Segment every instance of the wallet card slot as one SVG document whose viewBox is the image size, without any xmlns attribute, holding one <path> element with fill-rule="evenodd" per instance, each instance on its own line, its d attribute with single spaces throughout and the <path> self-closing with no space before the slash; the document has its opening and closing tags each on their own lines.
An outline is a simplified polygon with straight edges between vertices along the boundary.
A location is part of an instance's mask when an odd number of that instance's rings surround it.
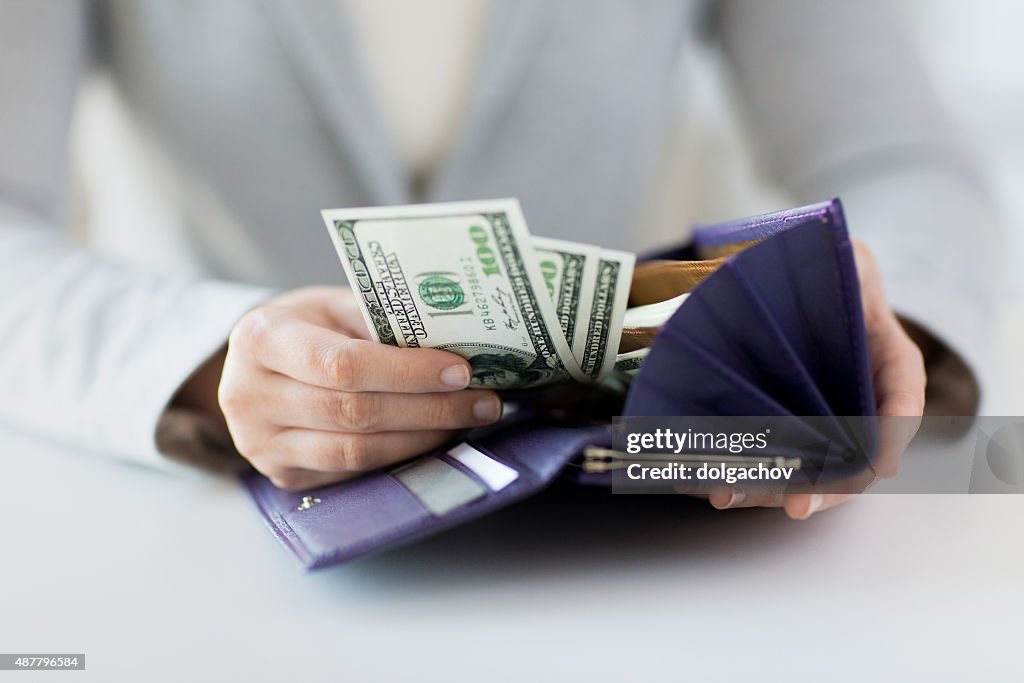
<svg viewBox="0 0 1024 683">
<path fill-rule="evenodd" d="M 475 477 L 468 474 L 452 464 L 436 456 L 427 455 L 390 471 L 390 475 L 416 497 L 419 502 L 433 515 L 442 516 L 488 495 L 488 489 Z"/>
<path fill-rule="evenodd" d="M 762 326 L 776 341 L 783 354 L 782 360 L 786 363 L 786 367 L 798 377 L 801 387 L 811 404 L 810 409 L 800 413 L 826 418 L 839 433 L 848 434 L 846 430 L 835 417 L 831 406 L 823 394 L 814 378 L 776 320 L 767 304 L 742 270 L 730 264 L 725 269 L 735 280 L 741 290 L 753 305 Z"/>
<path fill-rule="evenodd" d="M 801 403 L 798 414 L 819 417 L 827 421 L 836 436 L 842 435 L 846 446 L 851 447 L 855 445 L 855 441 L 850 433 L 835 416 L 829 403 L 767 306 L 742 270 L 729 265 L 726 270 L 736 282 L 752 304 L 762 326 L 776 341 L 781 352 L 780 360 L 798 383 L 790 393 L 789 405 Z M 776 377 L 775 386 L 784 387 L 788 385 L 787 377 Z"/>
<path fill-rule="evenodd" d="M 710 370 L 720 381 L 717 391 L 710 377 L 701 378 L 704 383 L 700 401 L 710 412 L 721 414 L 723 406 L 729 406 L 738 415 L 786 416 L 793 413 L 725 364 L 706 348 L 674 327 L 666 327 L 656 341 L 644 366 L 634 380 L 634 386 L 645 385 L 655 388 L 667 398 L 676 397 L 680 391 L 680 386 L 693 380 L 683 370 L 677 373 L 651 372 L 651 365 L 660 352 L 664 353 L 666 346 L 676 346 L 672 354 L 676 359 L 699 360 L 699 367 Z M 739 396 L 750 402 L 745 405 L 738 401 Z M 690 413 L 677 411 L 672 413 L 682 415 Z M 631 389 L 630 397 L 635 393 Z"/>
<path fill-rule="evenodd" d="M 675 328 L 666 328 L 656 343 L 657 347 L 667 343 L 675 346 L 673 359 L 685 358 L 695 373 L 691 378 L 684 369 L 677 373 L 659 372 L 650 362 L 658 352 L 658 348 L 653 348 L 648 361 L 635 379 L 627 399 L 624 415 L 678 415 L 682 416 L 721 415 L 777 417 L 794 416 L 791 411 L 725 364 L 708 349 Z M 835 441 L 834 437 L 824 434 L 809 423 L 789 422 L 793 436 L 798 434 L 809 443 Z M 699 381 L 703 387 L 699 398 L 680 399 L 680 385 L 688 381 Z M 655 402 L 666 407 L 671 406 L 671 410 L 663 412 L 652 412 L 640 409 L 645 402 L 648 406 Z M 646 392 L 645 400 L 639 401 L 637 392 Z M 640 383 L 641 374 L 646 377 Z M 722 406 L 728 406 L 727 413 Z"/>
<path fill-rule="evenodd" d="M 440 457 L 450 464 L 469 474 L 478 480 L 494 493 L 502 490 L 519 479 L 520 474 L 518 470 L 484 452 L 467 442 L 463 442 L 451 448 Z"/>
<path fill-rule="evenodd" d="M 480 485 L 488 489 L 493 493 L 495 491 L 486 485 L 486 483 L 478 474 L 461 462 L 453 458 L 447 453 L 437 453 L 436 457 L 462 473 L 476 482 Z"/>
<path fill-rule="evenodd" d="M 835 415 L 874 414 L 874 408 L 862 329 L 863 322 L 859 309 L 859 293 L 856 282 L 848 283 L 856 276 L 849 244 L 839 243 L 832 229 L 825 223 L 803 225 L 760 245 L 749 253 L 756 258 L 745 260 L 744 269 L 754 282 L 767 277 L 783 279 L 765 293 L 764 302 L 777 320 L 790 321 L 788 338 Z"/>
<path fill-rule="evenodd" d="M 793 372 L 800 381 L 801 387 L 807 391 L 813 406 L 811 411 L 806 411 L 807 414 L 831 415 L 831 408 L 794 347 L 790 342 L 772 314 L 770 309 L 741 269 L 730 265 L 724 270 L 735 282 L 742 293 L 750 303 L 761 327 L 775 342 L 780 351 L 785 370 Z"/>
<path fill-rule="evenodd" d="M 766 313 L 761 302 L 751 296 L 736 276 L 739 269 L 730 263 L 705 284 L 675 315 L 684 316 L 679 325 L 671 322 L 666 327 L 673 327 L 706 350 L 713 349 L 715 360 L 727 356 L 729 371 L 744 379 L 752 386 L 760 388 L 771 387 L 771 399 L 790 414 L 799 415 L 829 414 L 827 403 L 814 400 L 819 395 L 789 345 Z M 694 339 L 694 330 L 699 330 L 700 340 Z"/>
<path fill-rule="evenodd" d="M 638 386 L 636 380 L 627 398 L 624 415 L 641 416 L 725 416 L 732 415 L 740 417 L 797 417 L 758 388 L 730 369 L 699 344 L 673 331 L 669 331 L 672 341 L 679 345 L 675 350 L 677 354 L 692 353 L 702 374 L 699 379 L 702 385 L 701 399 L 689 399 L 685 402 L 679 400 L 679 384 L 688 380 L 685 374 L 671 378 L 668 373 L 656 373 L 648 376 L 648 380 Z M 836 442 L 834 438 L 823 433 L 811 423 L 801 420 L 785 421 L 789 437 L 804 443 Z M 650 411 L 649 405 L 671 406 L 671 411 Z M 646 394 L 642 400 L 634 391 Z M 646 366 L 640 373 L 649 371 Z M 729 411 L 722 410 L 727 404 Z"/>
</svg>

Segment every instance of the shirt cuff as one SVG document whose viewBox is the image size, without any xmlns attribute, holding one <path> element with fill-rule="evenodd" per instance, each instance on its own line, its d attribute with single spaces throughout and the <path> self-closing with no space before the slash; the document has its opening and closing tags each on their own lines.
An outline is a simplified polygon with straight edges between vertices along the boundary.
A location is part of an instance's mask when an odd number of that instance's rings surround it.
<svg viewBox="0 0 1024 683">
<path fill-rule="evenodd" d="M 939 168 L 896 172 L 845 189 L 827 188 L 841 197 L 852 235 L 867 244 L 878 260 L 887 296 L 893 309 L 930 335 L 968 371 L 957 381 L 974 382 L 983 389 L 991 375 L 992 342 L 997 300 L 1005 273 L 1000 225 L 990 201 L 981 191 L 956 174 Z"/>
<path fill-rule="evenodd" d="M 221 469 L 228 465 L 233 450 L 228 439 L 211 422 L 194 412 L 170 407 L 171 401 L 183 384 L 196 370 L 225 344 L 232 329 L 240 317 L 252 308 L 276 293 L 272 290 L 223 282 L 204 282 L 193 284 L 186 296 L 182 296 L 171 309 L 163 311 L 159 325 L 166 328 L 165 343 L 153 345 L 157 354 L 141 354 L 138 365 L 124 370 L 121 390 L 122 396 L 137 397 L 137 404 L 130 421 L 119 415 L 116 427 L 109 432 L 117 435 L 111 449 L 164 469 L 178 469 L 182 463 Z M 161 330 L 152 330 L 152 334 L 161 335 Z"/>
</svg>

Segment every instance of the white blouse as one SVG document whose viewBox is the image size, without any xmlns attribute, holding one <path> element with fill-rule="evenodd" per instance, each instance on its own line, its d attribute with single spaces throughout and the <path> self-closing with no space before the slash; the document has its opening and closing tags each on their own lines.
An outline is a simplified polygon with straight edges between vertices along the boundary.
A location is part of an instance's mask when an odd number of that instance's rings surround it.
<svg viewBox="0 0 1024 683">
<path fill-rule="evenodd" d="M 481 36 L 488 0 L 431 0 L 427 2 L 409 2 L 405 0 L 340 0 L 350 26 L 362 68 L 397 152 L 414 179 L 426 179 L 444 160 L 462 120 L 462 110 L 473 85 Z"/>
</svg>

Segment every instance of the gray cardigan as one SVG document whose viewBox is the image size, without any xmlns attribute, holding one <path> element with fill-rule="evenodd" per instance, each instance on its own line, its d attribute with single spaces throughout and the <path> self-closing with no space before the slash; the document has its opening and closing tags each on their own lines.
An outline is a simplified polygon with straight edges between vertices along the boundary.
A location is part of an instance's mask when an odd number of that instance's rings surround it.
<svg viewBox="0 0 1024 683">
<path fill-rule="evenodd" d="M 505 196 L 519 197 L 534 232 L 628 249 L 651 241 L 639 219 L 656 175 L 679 90 L 681 45 L 690 40 L 717 40 L 732 69 L 762 170 L 800 202 L 841 195 L 855 233 L 878 253 L 894 306 L 938 333 L 971 360 L 984 355 L 984 315 L 998 235 L 980 175 L 930 87 L 889 0 L 826 2 L 819 0 L 730 0 L 712 5 L 685 0 L 494 0 L 476 83 L 455 148 L 428 186 L 415 195 L 374 107 L 353 55 L 344 17 L 336 0 L 124 0 L 91 3 L 80 0 L 4 0 L 0 5 L 0 411 L 0 419 L 110 453 L 159 460 L 153 445 L 154 428 L 170 396 L 195 367 L 222 342 L 238 316 L 274 288 L 341 281 L 341 272 L 317 215 L 325 207 Z M 139 122 L 194 188 L 228 218 L 213 228 L 197 210 L 184 234 L 202 274 L 159 273 L 105 259 L 69 239 L 61 228 L 67 133 L 78 81 L 90 63 L 110 71 Z"/>
</svg>

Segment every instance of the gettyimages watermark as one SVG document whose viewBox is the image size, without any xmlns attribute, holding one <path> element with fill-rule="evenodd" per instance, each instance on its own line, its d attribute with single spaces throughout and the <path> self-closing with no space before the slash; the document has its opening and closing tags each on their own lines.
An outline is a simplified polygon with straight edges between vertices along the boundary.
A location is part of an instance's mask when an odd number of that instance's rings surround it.
<svg viewBox="0 0 1024 683">
<path fill-rule="evenodd" d="M 734 486 L 778 493 L 816 492 L 835 493 L 1024 493 L 1024 416 L 941 417 L 916 417 L 831 416 L 827 417 L 763 416 L 730 417 L 710 416 L 670 417 L 616 417 L 610 445 L 588 447 L 582 467 L 586 473 L 609 478 L 615 493 L 685 493 L 704 494 Z"/>
</svg>

